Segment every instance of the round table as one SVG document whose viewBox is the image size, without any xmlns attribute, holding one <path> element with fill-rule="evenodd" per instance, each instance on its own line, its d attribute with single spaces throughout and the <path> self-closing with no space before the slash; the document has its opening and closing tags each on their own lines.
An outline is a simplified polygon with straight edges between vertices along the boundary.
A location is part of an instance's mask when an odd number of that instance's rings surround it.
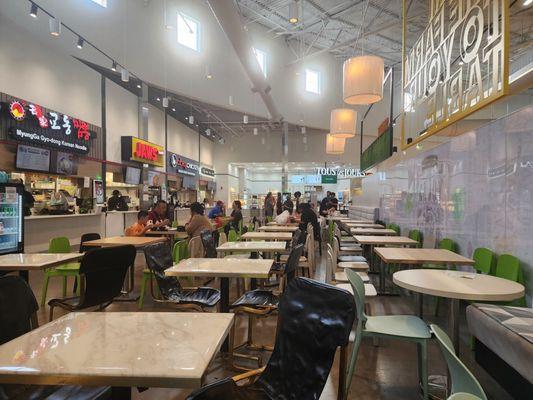
<svg viewBox="0 0 533 400">
<path fill-rule="evenodd" d="M 449 333 L 452 338 L 456 354 L 459 354 L 459 310 L 460 300 L 479 301 L 510 301 L 520 298 L 524 295 L 524 285 L 508 280 L 488 275 L 467 272 L 446 270 L 412 269 L 397 272 L 393 274 L 393 282 L 401 287 L 417 293 L 441 297 L 450 299 L 450 308 L 448 324 Z"/>
</svg>

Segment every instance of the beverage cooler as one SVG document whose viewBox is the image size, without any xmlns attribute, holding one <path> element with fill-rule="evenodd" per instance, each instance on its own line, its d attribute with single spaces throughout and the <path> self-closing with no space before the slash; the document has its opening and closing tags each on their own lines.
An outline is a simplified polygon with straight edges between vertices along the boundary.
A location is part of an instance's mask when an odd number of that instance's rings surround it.
<svg viewBox="0 0 533 400">
<path fill-rule="evenodd" d="M 0 183 L 0 254 L 17 253 L 23 252 L 24 240 L 24 222 L 23 199 L 23 185 L 19 184 Z"/>
</svg>

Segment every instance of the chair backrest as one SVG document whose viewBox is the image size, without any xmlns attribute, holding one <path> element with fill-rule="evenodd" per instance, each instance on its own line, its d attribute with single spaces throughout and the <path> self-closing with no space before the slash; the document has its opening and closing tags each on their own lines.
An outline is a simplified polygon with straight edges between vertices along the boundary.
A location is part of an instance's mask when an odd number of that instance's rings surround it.
<svg viewBox="0 0 533 400">
<path fill-rule="evenodd" d="M 71 248 L 69 240 L 67 237 L 55 237 L 50 240 L 49 244 L 48 253 L 69 253 L 71 252 Z"/>
<path fill-rule="evenodd" d="M 422 234 L 419 230 L 415 229 L 409 231 L 408 237 L 413 240 L 415 240 L 419 243 L 415 246 L 418 248 L 422 248 L 423 246 L 423 238 Z"/>
<path fill-rule="evenodd" d="M 389 228 L 395 231 L 397 235 L 400 235 L 400 232 L 401 230 L 399 225 L 392 223 L 389 226 L 391 227 Z"/>
<path fill-rule="evenodd" d="M 0 345 L 9 341 L 28 332 L 37 327 L 32 325 L 32 320 L 37 322 L 36 313 L 39 307 L 34 295 L 28 284 L 21 278 L 17 276 L 5 276 L 0 278 Z"/>
<path fill-rule="evenodd" d="M 209 230 L 203 230 L 200 235 L 202 243 L 204 248 L 205 256 L 207 258 L 217 258 L 217 252 L 215 242 L 215 238 L 214 240 L 213 233 Z"/>
<path fill-rule="evenodd" d="M 328 283 L 332 283 L 334 279 L 334 261 L 333 250 L 329 244 L 328 245 L 326 264 L 326 273 L 325 282 Z"/>
<path fill-rule="evenodd" d="M 481 399 L 486 400 L 487 398 L 481 386 L 475 377 L 457 356 L 454 349 L 452 342 L 446 333 L 438 326 L 432 323 L 430 327 L 434 334 L 438 342 L 444 357 L 446 361 L 451 378 L 451 394 L 458 393 L 467 393 L 476 396 Z"/>
<path fill-rule="evenodd" d="M 189 257 L 192 258 L 203 258 L 204 256 L 204 250 L 201 238 L 198 236 L 191 238 L 188 244 L 189 253 Z"/>
<path fill-rule="evenodd" d="M 230 229 L 228 233 L 227 240 L 229 242 L 234 242 L 238 240 L 238 236 L 237 232 L 234 229 Z"/>
<path fill-rule="evenodd" d="M 448 250 L 454 252 L 456 252 L 456 244 L 452 239 L 448 238 L 443 238 L 439 243 L 439 249 L 443 249 Z"/>
<path fill-rule="evenodd" d="M 295 246 L 299 243 L 302 232 L 299 228 L 293 232 L 291 243 L 291 248 L 295 247 Z"/>
<path fill-rule="evenodd" d="M 254 385 L 262 387 L 269 394 L 269 398 L 286 399 L 318 399 L 322 392 L 332 365 L 337 347 L 347 345 L 355 314 L 355 306 L 353 298 L 348 292 L 330 285 L 306 278 L 295 278 L 287 287 L 279 305 L 279 323 L 274 350 L 266 368 Z"/>
<path fill-rule="evenodd" d="M 85 246 L 84 244 L 89 241 L 101 239 L 101 238 L 100 234 L 96 233 L 86 233 L 81 236 L 80 243 L 80 247 L 79 252 L 81 253 L 85 252 L 94 248 L 95 247 L 89 246 Z"/>
<path fill-rule="evenodd" d="M 286 283 L 290 282 L 295 276 L 297 267 L 298 267 L 300 257 L 302 256 L 304 245 L 300 244 L 292 248 L 288 257 L 285 269 Z"/>
<path fill-rule="evenodd" d="M 84 308 L 104 304 L 112 301 L 121 294 L 122 289 L 127 270 L 134 264 L 136 253 L 135 247 L 131 245 L 121 246 L 94 249 L 86 252 L 81 260 L 79 273 L 84 276 L 84 289 L 81 295 L 79 307 Z"/>
<path fill-rule="evenodd" d="M 475 270 L 479 273 L 488 274 L 494 274 L 495 270 L 496 259 L 494 253 L 490 249 L 486 248 L 475 248 L 474 252 L 472 257 L 475 262 L 474 265 Z"/>
<path fill-rule="evenodd" d="M 172 258 L 175 264 L 182 260 L 188 258 L 188 244 L 187 240 L 182 240 L 175 243 L 172 252 Z"/>
<path fill-rule="evenodd" d="M 518 258 L 512 255 L 508 254 L 503 254 L 498 257 L 498 259 L 495 271 L 495 276 L 517 282 L 519 281 L 520 273 L 520 262 Z"/>
<path fill-rule="evenodd" d="M 313 234 L 314 233 L 310 232 L 307 235 L 307 239 L 305 247 L 306 247 L 306 253 L 308 264 L 311 269 L 314 269 L 316 260 Z"/>
<path fill-rule="evenodd" d="M 221 245 L 227 242 L 227 237 L 225 233 L 226 232 L 221 232 L 219 235 L 219 245 Z"/>
<path fill-rule="evenodd" d="M 357 308 L 357 321 L 361 320 L 363 324 L 366 320 L 366 316 L 364 312 L 365 296 L 365 290 L 364 283 L 361 277 L 354 270 L 349 268 L 345 268 L 346 275 L 352 287 L 354 293 L 354 297 Z"/>
<path fill-rule="evenodd" d="M 177 277 L 173 276 L 166 276 L 164 271 L 172 266 L 173 262 L 168 245 L 164 242 L 160 242 L 145 247 L 144 252 L 147 266 L 154 275 L 160 292 L 163 299 L 168 299 L 170 295 L 175 293 L 176 291 L 180 292 L 182 288 Z"/>
</svg>

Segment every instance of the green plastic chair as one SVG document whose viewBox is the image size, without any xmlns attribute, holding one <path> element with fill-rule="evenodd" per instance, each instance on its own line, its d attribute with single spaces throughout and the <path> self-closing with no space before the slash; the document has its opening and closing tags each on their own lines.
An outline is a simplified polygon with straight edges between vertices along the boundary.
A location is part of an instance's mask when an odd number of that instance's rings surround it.
<svg viewBox="0 0 533 400">
<path fill-rule="evenodd" d="M 364 314 L 365 296 L 365 290 L 363 281 L 359 275 L 353 269 L 345 268 L 345 272 L 352 287 L 356 304 L 357 322 L 353 347 L 349 365 L 348 374 L 346 381 L 345 396 L 347 398 L 351 384 L 357 358 L 358 352 L 362 337 L 371 337 L 393 339 L 408 341 L 416 343 L 419 348 L 418 372 L 423 389 L 424 399 L 428 399 L 427 349 L 427 342 L 431 337 L 431 333 L 425 322 L 416 316 L 408 315 L 398 315 L 368 316 Z"/>
<path fill-rule="evenodd" d="M 45 269 L 45 277 L 41 300 L 41 308 L 45 305 L 49 280 L 51 277 L 62 277 L 63 279 L 62 291 L 63 297 L 66 297 L 67 285 L 67 277 L 75 277 L 79 283 L 79 274 L 80 262 L 72 262 L 70 263 L 64 264 L 51 268 Z M 57 237 L 51 239 L 49 243 L 48 253 L 68 253 L 72 252 L 69 240 L 67 237 Z M 78 283 L 76 292 L 79 297 L 80 294 L 80 286 Z"/>
<path fill-rule="evenodd" d="M 174 263 L 178 263 L 181 260 L 188 258 L 188 244 L 187 240 L 181 240 L 174 244 L 172 252 L 172 256 Z M 140 296 L 138 302 L 138 309 L 142 309 L 144 304 L 144 300 L 147 286 L 152 278 L 152 274 L 149 268 L 144 268 L 143 273 L 140 292 Z"/>
<path fill-rule="evenodd" d="M 227 238 L 228 242 L 234 242 L 238 240 L 238 235 L 236 231 L 232 229 L 230 229 Z"/>
<path fill-rule="evenodd" d="M 401 232 L 399 225 L 392 223 L 388 224 L 387 224 L 386 228 L 389 229 L 391 229 L 395 231 L 397 235 L 400 235 L 400 230 Z"/>
<path fill-rule="evenodd" d="M 498 257 L 498 260 L 496 266 L 494 276 L 505 279 L 524 284 L 523 276 L 522 271 L 520 265 L 520 260 L 516 257 L 512 255 L 508 254 L 503 254 Z M 521 307 L 526 307 L 525 297 L 520 298 L 511 302 L 503 303 L 503 304 Z"/>
<path fill-rule="evenodd" d="M 488 400 L 481 386 L 473 374 L 467 368 L 458 357 L 455 352 L 452 342 L 448 336 L 439 326 L 432 324 L 430 327 L 438 342 L 448 367 L 451 379 L 451 397 L 448 397 L 448 400 L 469 400 L 473 399 Z"/>
<path fill-rule="evenodd" d="M 172 226 L 173 228 L 177 228 L 178 226 L 178 222 L 179 221 L 176 220 L 172 221 Z"/>
<path fill-rule="evenodd" d="M 255 227 L 253 223 L 249 223 L 247 226 L 248 232 L 252 232 L 255 231 Z"/>
<path fill-rule="evenodd" d="M 239 222 L 238 227 L 238 232 L 239 238 L 242 234 L 243 228 L 243 222 L 242 218 Z"/>
<path fill-rule="evenodd" d="M 478 273 L 487 274 L 493 275 L 495 271 L 496 258 L 494 254 L 490 249 L 486 248 L 475 248 L 474 252 L 472 257 L 475 262 L 473 266 Z"/>
<path fill-rule="evenodd" d="M 415 229 L 414 229 L 409 231 L 408 236 L 409 238 L 418 242 L 418 243 L 416 246 L 416 248 L 422 248 L 423 246 L 423 236 L 422 234 L 419 230 Z"/>
</svg>

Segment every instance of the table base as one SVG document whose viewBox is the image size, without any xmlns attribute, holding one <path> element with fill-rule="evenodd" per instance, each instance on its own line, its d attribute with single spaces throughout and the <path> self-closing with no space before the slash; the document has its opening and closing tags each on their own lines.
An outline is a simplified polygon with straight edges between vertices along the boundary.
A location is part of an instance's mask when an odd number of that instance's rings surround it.
<svg viewBox="0 0 533 400">
<path fill-rule="evenodd" d="M 112 393 L 111 398 L 114 400 L 131 400 L 132 396 L 131 397 L 131 392 L 132 388 L 128 387 L 112 387 L 111 389 Z"/>
</svg>

